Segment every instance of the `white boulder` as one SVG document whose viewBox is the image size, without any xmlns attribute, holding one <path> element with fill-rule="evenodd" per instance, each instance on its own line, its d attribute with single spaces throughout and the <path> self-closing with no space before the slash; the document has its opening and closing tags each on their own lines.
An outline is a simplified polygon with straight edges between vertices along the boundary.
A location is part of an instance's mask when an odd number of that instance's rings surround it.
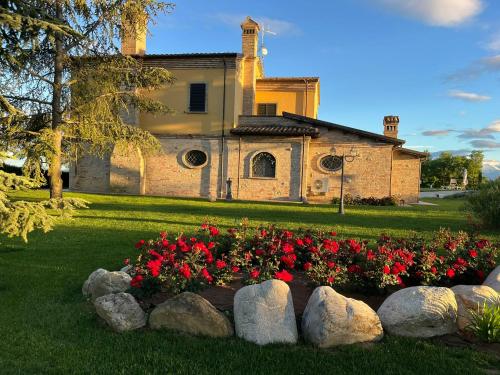
<svg viewBox="0 0 500 375">
<path fill-rule="evenodd" d="M 121 332 L 133 330 L 140 328 L 146 325 L 146 315 L 140 306 L 131 294 L 121 292 L 121 293 L 108 294 L 95 299 L 94 304 L 97 313 L 114 331 Z"/>
<path fill-rule="evenodd" d="M 498 293 L 500 293 L 500 266 L 498 266 L 492 271 L 491 272 L 483 283 L 483 285 L 488 286 L 495 290 Z"/>
<path fill-rule="evenodd" d="M 457 318 L 457 304 L 454 293 L 450 289 L 442 287 L 416 286 L 403 289 L 396 292 L 389 296 L 379 308 L 378 313 L 384 329 L 391 334 L 402 336 L 425 338 L 453 333 L 457 330 L 456 322 Z"/>
<path fill-rule="evenodd" d="M 213 337 L 226 337 L 231 336 L 235 333 L 229 320 L 223 313 L 219 311 L 208 301 L 199 295 L 189 292 L 184 292 L 166 301 L 154 308 L 150 315 L 149 324 L 152 329 L 168 329 L 195 335 L 201 335 Z"/>
<path fill-rule="evenodd" d="M 103 270 L 102 271 L 96 270 L 89 278 L 83 288 L 88 292 L 85 294 L 93 300 L 101 296 L 114 293 L 124 292 L 130 288 L 131 276 L 125 272 L 119 271 L 110 272 Z"/>
<path fill-rule="evenodd" d="M 234 298 L 234 316 L 236 333 L 239 337 L 251 342 L 261 345 L 273 343 L 297 343 L 298 335 L 292 298 L 289 287 L 285 282 L 278 280 L 269 280 L 259 284 L 246 286 L 238 290 Z"/>
<path fill-rule="evenodd" d="M 485 303 L 486 304 L 492 306 L 500 303 L 500 298 L 497 292 L 488 286 L 482 285 L 458 285 L 451 288 L 455 295 L 458 307 L 458 315 L 457 322 L 459 330 L 464 330 L 470 323 L 471 314 L 470 310 L 482 312 Z"/>
<path fill-rule="evenodd" d="M 343 296 L 327 285 L 316 288 L 309 299 L 302 318 L 302 331 L 305 339 L 313 344 L 324 348 L 339 345 L 377 341 L 383 338 L 383 329 L 379 318 L 375 311 L 363 302 Z"/>
<path fill-rule="evenodd" d="M 82 292 L 85 297 L 89 297 L 91 296 L 90 291 L 89 289 L 91 284 L 93 283 L 95 279 L 108 272 L 107 270 L 100 268 L 90 274 L 86 281 L 84 283 L 82 287 Z"/>
</svg>

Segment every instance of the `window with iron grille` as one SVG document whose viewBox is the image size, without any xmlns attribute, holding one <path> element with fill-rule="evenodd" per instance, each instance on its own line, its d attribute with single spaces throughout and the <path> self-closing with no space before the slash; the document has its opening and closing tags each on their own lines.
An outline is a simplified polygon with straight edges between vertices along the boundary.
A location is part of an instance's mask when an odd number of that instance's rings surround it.
<svg viewBox="0 0 500 375">
<path fill-rule="evenodd" d="M 320 159 L 320 164 L 321 168 L 325 170 L 330 172 L 334 172 L 340 170 L 342 167 L 342 158 L 338 156 L 332 155 L 326 155 Z"/>
<path fill-rule="evenodd" d="M 274 178 L 276 173 L 276 160 L 274 156 L 269 153 L 265 152 L 260 152 L 253 157 L 252 162 L 252 177 Z"/>
<path fill-rule="evenodd" d="M 198 150 L 191 150 L 187 152 L 186 152 L 184 156 L 184 162 L 190 167 L 200 167 L 205 165 L 207 161 L 207 155 L 204 151 Z"/>
<path fill-rule="evenodd" d="M 261 116 L 276 116 L 277 112 L 277 104 L 273 103 L 259 103 L 258 106 L 257 110 L 257 114 Z"/>
<path fill-rule="evenodd" d="M 194 83 L 190 85 L 190 95 L 189 112 L 206 112 L 206 83 Z"/>
</svg>

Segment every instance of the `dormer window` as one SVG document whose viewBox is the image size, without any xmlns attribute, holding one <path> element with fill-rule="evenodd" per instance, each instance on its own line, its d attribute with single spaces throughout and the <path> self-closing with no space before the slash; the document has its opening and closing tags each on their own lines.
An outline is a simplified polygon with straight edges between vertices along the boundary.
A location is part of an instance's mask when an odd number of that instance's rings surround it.
<svg viewBox="0 0 500 375">
<path fill-rule="evenodd" d="M 206 83 L 192 83 L 190 85 L 189 108 L 189 112 L 202 113 L 206 112 Z"/>
<path fill-rule="evenodd" d="M 259 103 L 257 106 L 257 114 L 260 116 L 276 116 L 277 112 L 277 104 L 275 103 Z"/>
</svg>

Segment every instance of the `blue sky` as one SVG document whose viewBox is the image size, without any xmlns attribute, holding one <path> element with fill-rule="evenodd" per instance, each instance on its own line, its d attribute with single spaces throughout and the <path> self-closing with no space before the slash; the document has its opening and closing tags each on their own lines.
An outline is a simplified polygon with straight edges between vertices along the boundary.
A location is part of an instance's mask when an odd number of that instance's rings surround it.
<svg viewBox="0 0 500 375">
<path fill-rule="evenodd" d="M 148 53 L 211 52 L 239 52 L 241 48 L 239 24 L 247 14 L 269 27 L 276 35 L 267 35 L 265 42 L 270 54 L 265 59 L 266 76 L 319 76 L 321 80 L 321 102 L 319 118 L 375 132 L 381 133 L 383 115 L 400 115 L 400 138 L 407 139 L 407 147 L 434 152 L 446 150 L 465 152 L 474 149 L 484 149 L 486 158 L 500 167 L 500 0 L 317 0 L 313 1 L 279 0 L 256 0 L 249 2 L 229 0 L 178 0 L 174 13 L 158 17 L 156 25 L 149 26 L 151 34 L 148 39 Z"/>
</svg>

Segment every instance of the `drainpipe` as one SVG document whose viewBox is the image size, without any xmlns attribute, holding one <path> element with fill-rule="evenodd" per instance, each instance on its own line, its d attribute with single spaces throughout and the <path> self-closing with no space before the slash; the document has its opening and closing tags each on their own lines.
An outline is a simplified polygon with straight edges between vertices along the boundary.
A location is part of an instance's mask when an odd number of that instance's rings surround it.
<svg viewBox="0 0 500 375">
<path fill-rule="evenodd" d="M 304 79 L 305 85 L 305 107 L 304 116 L 308 117 L 307 116 L 308 100 L 308 80 L 306 79 Z"/>
<path fill-rule="evenodd" d="M 223 59 L 224 68 L 223 83 L 223 92 L 222 115 L 222 120 L 221 139 L 221 143 L 219 159 L 220 159 L 219 165 L 220 169 L 220 182 L 219 198 L 223 199 L 224 181 L 224 160 L 223 162 L 224 154 L 225 128 L 225 117 L 226 95 L 226 86 L 227 66 L 226 61 L 227 60 Z"/>
<path fill-rule="evenodd" d="M 301 165 L 300 182 L 300 201 L 304 202 L 303 191 L 303 187 L 304 173 L 305 153 L 305 135 L 303 135 L 302 144 L 302 154 L 301 161 L 302 161 Z"/>
</svg>

